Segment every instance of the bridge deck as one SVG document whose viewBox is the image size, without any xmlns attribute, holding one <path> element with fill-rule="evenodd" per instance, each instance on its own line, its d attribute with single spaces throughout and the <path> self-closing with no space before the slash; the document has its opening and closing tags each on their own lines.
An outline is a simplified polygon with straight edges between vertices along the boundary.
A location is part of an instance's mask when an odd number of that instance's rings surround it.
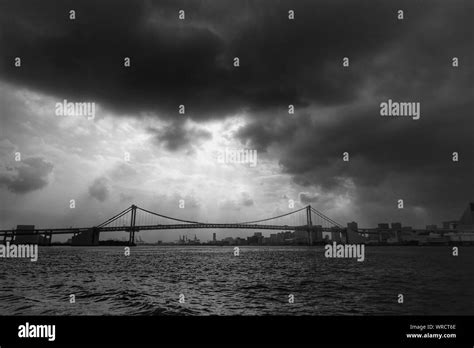
<svg viewBox="0 0 474 348">
<path fill-rule="evenodd" d="M 344 229 L 337 227 L 328 227 L 311 226 L 309 229 L 308 226 L 268 225 L 248 224 L 202 224 L 181 224 L 159 225 L 152 225 L 134 226 L 133 231 L 156 230 L 189 229 L 246 229 L 269 230 L 308 230 L 328 232 L 342 232 Z M 35 234 L 69 234 L 85 232 L 94 229 L 100 232 L 108 232 L 121 231 L 130 232 L 130 226 L 116 226 L 112 227 L 103 227 L 77 228 L 37 229 L 29 231 L 22 231 L 22 235 Z M 15 230 L 0 230 L 0 235 L 11 234 L 17 231 Z"/>
</svg>

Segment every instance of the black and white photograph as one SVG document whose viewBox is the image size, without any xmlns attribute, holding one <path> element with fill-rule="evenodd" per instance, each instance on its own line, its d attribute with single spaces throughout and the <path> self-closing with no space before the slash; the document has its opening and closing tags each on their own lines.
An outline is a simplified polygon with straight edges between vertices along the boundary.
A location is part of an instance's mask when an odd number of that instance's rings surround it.
<svg viewBox="0 0 474 348">
<path fill-rule="evenodd" d="M 75 343 L 69 334 L 93 330 L 100 338 L 82 336 L 80 343 L 120 343 L 117 336 L 129 336 L 134 343 L 214 343 L 224 337 L 233 344 L 232 335 L 257 335 L 255 342 L 278 343 L 277 332 L 288 331 L 283 341 L 293 343 L 350 343 L 433 344 L 474 344 L 474 41 L 474 2 L 470 0 L 63 0 L 0 0 L 0 324 L 0 346 Z M 162 333 L 152 340 L 153 329 Z"/>
</svg>

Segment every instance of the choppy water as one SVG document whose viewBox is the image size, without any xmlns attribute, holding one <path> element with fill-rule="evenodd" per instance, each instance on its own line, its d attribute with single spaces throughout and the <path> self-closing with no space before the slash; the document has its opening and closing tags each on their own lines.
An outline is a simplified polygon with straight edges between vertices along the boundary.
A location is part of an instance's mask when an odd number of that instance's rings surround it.
<svg viewBox="0 0 474 348">
<path fill-rule="evenodd" d="M 474 314 L 474 247 L 461 247 L 459 257 L 452 256 L 451 247 L 366 247 L 366 261 L 358 262 L 354 259 L 325 259 L 323 247 L 241 247 L 240 256 L 234 257 L 232 247 L 214 247 L 145 246 L 131 248 L 131 257 L 124 256 L 124 247 L 40 247 L 38 262 L 21 259 L 0 259 L 0 315 L 210 315 L 304 315 L 405 314 L 461 315 Z M 404 304 L 397 304 L 398 293 L 404 294 Z M 76 304 L 69 304 L 69 294 L 75 294 Z M 185 304 L 179 304 L 179 294 L 185 294 Z M 288 303 L 288 294 L 296 296 L 293 304 Z"/>
</svg>

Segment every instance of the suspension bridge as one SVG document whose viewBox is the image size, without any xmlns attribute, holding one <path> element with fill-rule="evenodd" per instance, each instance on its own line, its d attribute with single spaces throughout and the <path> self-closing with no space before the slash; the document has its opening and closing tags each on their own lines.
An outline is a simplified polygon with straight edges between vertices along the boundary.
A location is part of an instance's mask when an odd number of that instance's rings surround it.
<svg viewBox="0 0 474 348">
<path fill-rule="evenodd" d="M 46 240 L 46 244 L 51 244 L 52 235 L 73 234 L 74 238 L 83 238 L 92 245 L 99 240 L 99 233 L 123 231 L 129 233 L 129 245 L 134 245 L 136 233 L 140 231 L 155 230 L 200 229 L 238 229 L 261 230 L 300 231 L 306 231 L 310 246 L 313 242 L 322 240 L 322 232 L 330 232 L 334 238 L 348 242 L 347 229 L 310 205 L 287 213 L 259 220 L 227 223 L 215 223 L 192 221 L 168 216 L 139 207 L 135 205 L 131 206 L 96 226 L 81 228 L 51 228 L 23 230 L 18 229 L 0 230 L 0 238 L 3 237 L 3 242 L 13 241 L 16 235 L 40 235 Z"/>
</svg>

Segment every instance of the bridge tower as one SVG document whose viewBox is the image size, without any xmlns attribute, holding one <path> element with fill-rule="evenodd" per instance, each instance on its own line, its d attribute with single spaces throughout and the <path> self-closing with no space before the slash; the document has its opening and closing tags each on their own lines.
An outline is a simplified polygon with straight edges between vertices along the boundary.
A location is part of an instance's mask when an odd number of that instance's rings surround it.
<svg viewBox="0 0 474 348">
<path fill-rule="evenodd" d="M 54 232 L 50 231 L 46 233 L 45 233 L 43 241 L 44 245 L 46 245 L 51 246 L 52 242 L 52 237 L 53 233 Z"/>
<path fill-rule="evenodd" d="M 137 206 L 133 205 L 131 207 L 131 214 L 130 231 L 129 244 L 130 246 L 134 245 L 135 234 L 136 230 L 136 212 Z"/>
<path fill-rule="evenodd" d="M 311 209 L 311 205 L 308 205 L 306 208 L 307 222 L 308 240 L 309 245 L 311 245 L 313 244 L 312 237 L 312 226 Z"/>
</svg>

